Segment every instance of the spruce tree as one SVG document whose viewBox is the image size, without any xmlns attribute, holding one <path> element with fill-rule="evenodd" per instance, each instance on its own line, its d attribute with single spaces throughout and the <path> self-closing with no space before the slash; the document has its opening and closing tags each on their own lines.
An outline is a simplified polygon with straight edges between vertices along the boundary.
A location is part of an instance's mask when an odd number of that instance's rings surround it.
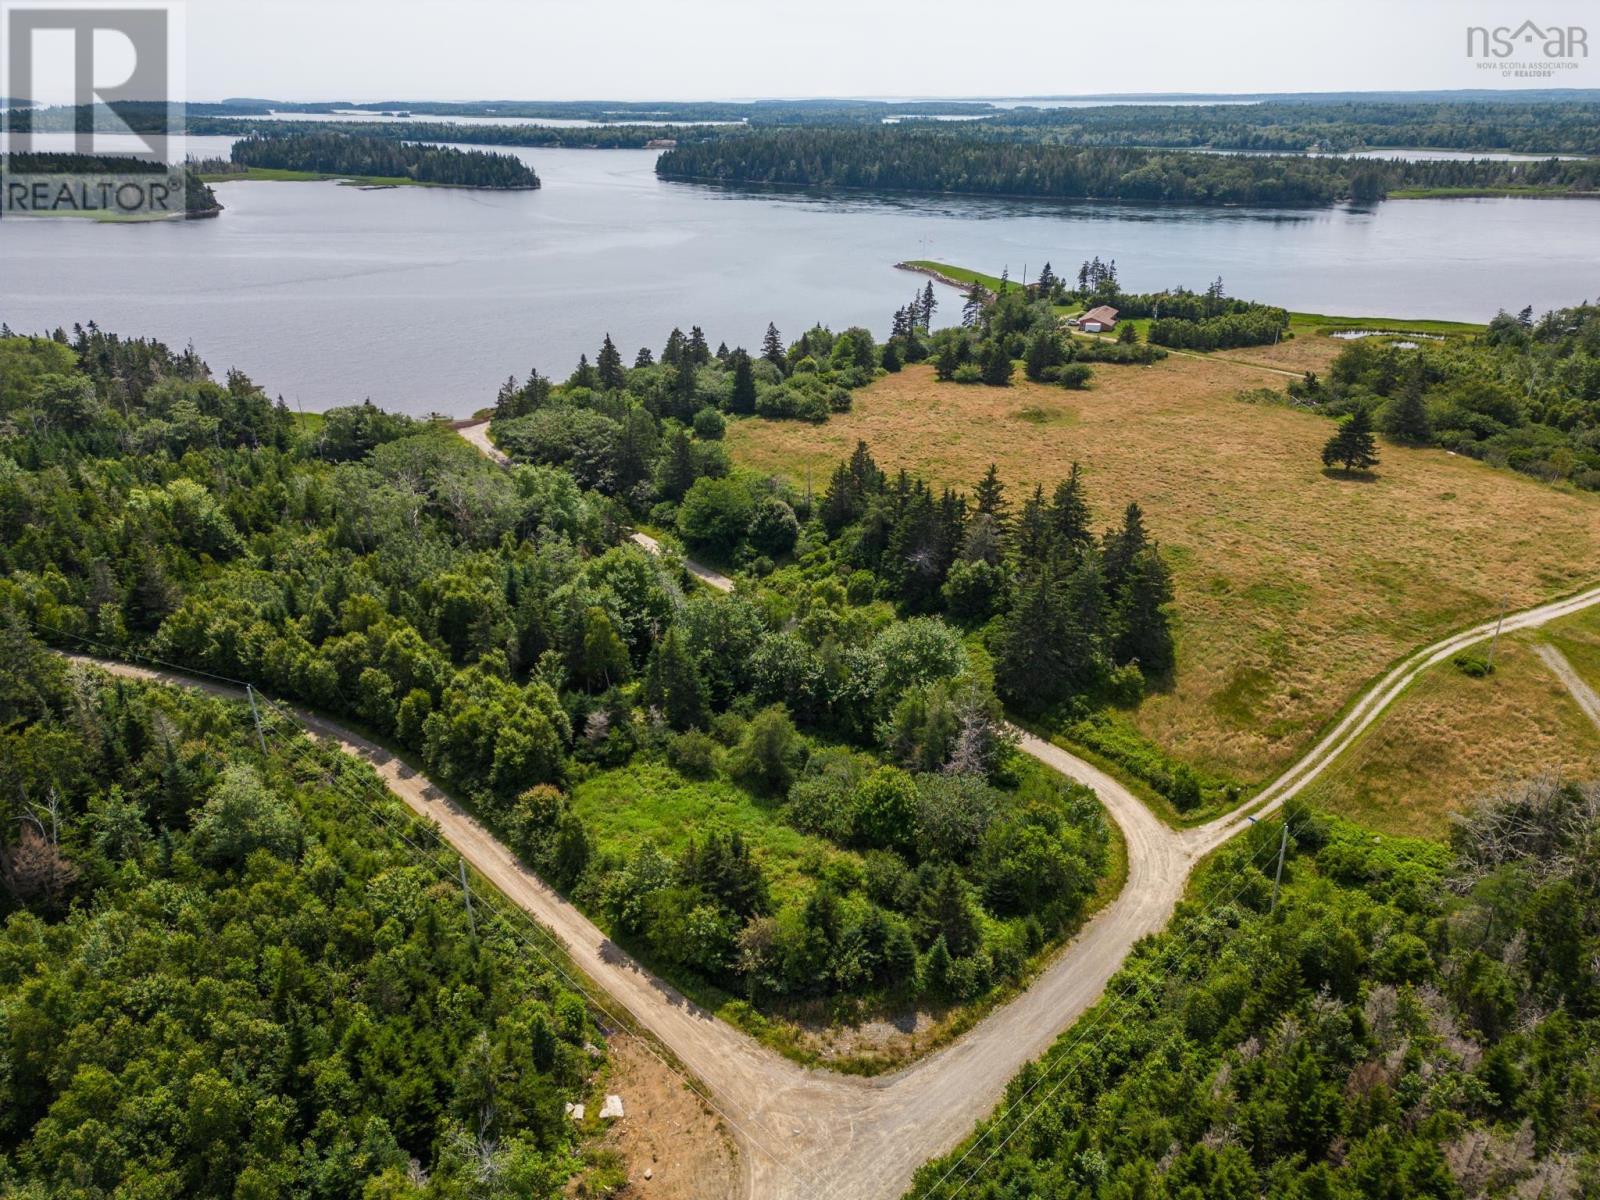
<svg viewBox="0 0 1600 1200">
<path fill-rule="evenodd" d="M 970 286 L 965 298 L 962 313 L 962 326 L 971 327 L 979 323 L 985 309 L 985 291 L 975 280 Z"/>
<path fill-rule="evenodd" d="M 1037 712 L 1063 698 L 1067 691 L 1069 624 L 1058 562 L 1047 559 L 1023 581 L 1015 603 L 1003 619 L 995 653 L 995 686 L 1001 700 L 1024 711 Z"/>
<path fill-rule="evenodd" d="M 596 372 L 599 384 L 605 390 L 618 390 L 624 385 L 625 374 L 620 354 L 617 350 L 608 332 L 597 357 Z"/>
<path fill-rule="evenodd" d="M 731 396 L 729 401 L 730 411 L 736 414 L 746 415 L 753 414 L 756 409 L 757 392 L 750 356 L 741 349 L 733 351 L 734 372 Z"/>
<path fill-rule="evenodd" d="M 654 365 L 654 356 L 649 347 L 641 347 L 637 352 L 634 363 L 634 368 L 642 368 Z"/>
<path fill-rule="evenodd" d="M 1116 606 L 1115 625 L 1117 631 L 1113 654 L 1119 665 L 1135 661 L 1147 679 L 1163 677 L 1171 672 L 1176 657 L 1166 606 L 1172 599 L 1171 572 L 1154 546 L 1147 546 L 1134 559 L 1129 568 Z"/>
<path fill-rule="evenodd" d="M 586 354 L 581 354 L 578 366 L 569 382 L 571 386 L 593 389 L 598 381 L 594 368 L 589 364 Z"/>
<path fill-rule="evenodd" d="M 1370 412 L 1363 406 L 1357 409 L 1339 428 L 1323 449 L 1322 462 L 1331 469 L 1336 463 L 1348 472 L 1370 469 L 1379 462 Z"/>
<path fill-rule="evenodd" d="M 658 487 L 663 498 L 673 502 L 680 501 L 694 483 L 697 474 L 693 451 L 689 435 L 679 428 L 671 437 L 661 466 Z"/>
<path fill-rule="evenodd" d="M 648 666 L 644 684 L 644 697 L 647 704 L 660 710 L 670 728 L 681 731 L 694 727 L 705 727 L 708 722 L 708 697 L 705 683 L 692 657 L 684 645 L 678 630 L 675 626 L 670 628 L 655 648 Z"/>
<path fill-rule="evenodd" d="M 1413 360 L 1402 383 L 1398 396 L 1387 405 L 1384 412 L 1384 431 L 1397 440 L 1424 445 L 1432 440 L 1433 430 L 1425 402 L 1426 374 L 1422 360 L 1419 356 Z"/>
<path fill-rule="evenodd" d="M 1074 461 L 1067 479 L 1058 484 L 1053 497 L 1050 513 L 1053 530 L 1064 546 L 1080 549 L 1092 543 L 1091 516 L 1084 496 L 1079 465 Z"/>
<path fill-rule="evenodd" d="M 1107 588 L 1114 595 L 1119 594 L 1134 560 L 1149 542 L 1143 524 L 1142 511 L 1136 502 L 1130 502 L 1125 511 L 1122 528 L 1107 533 L 1104 543 L 1104 569 Z"/>
<path fill-rule="evenodd" d="M 948 338 L 941 346 L 935 362 L 936 377 L 939 381 L 948 382 L 953 379 L 957 368 L 961 365 L 960 354 L 960 345 L 955 338 Z"/>
<path fill-rule="evenodd" d="M 922 327 L 931 331 L 933 315 L 939 303 L 931 280 L 925 284 L 920 303 L 921 323 Z"/>
<path fill-rule="evenodd" d="M 691 330 L 686 347 L 686 353 L 690 361 L 696 366 L 702 366 L 708 364 L 711 359 L 711 353 L 705 336 L 700 326 L 694 325 Z"/>
<path fill-rule="evenodd" d="M 785 349 L 779 332 L 775 324 L 770 321 L 762 343 L 762 357 L 781 370 L 785 365 Z"/>
<path fill-rule="evenodd" d="M 985 347 L 982 362 L 982 380 L 987 386 L 1008 386 L 1014 371 L 1014 363 L 1003 338 L 997 335 Z"/>
<path fill-rule="evenodd" d="M 991 463 L 984 476 L 974 489 L 974 505 L 977 512 L 989 515 L 1000 525 L 1004 526 L 1010 505 L 1004 498 L 1005 487 L 999 478 L 996 464 Z"/>
</svg>

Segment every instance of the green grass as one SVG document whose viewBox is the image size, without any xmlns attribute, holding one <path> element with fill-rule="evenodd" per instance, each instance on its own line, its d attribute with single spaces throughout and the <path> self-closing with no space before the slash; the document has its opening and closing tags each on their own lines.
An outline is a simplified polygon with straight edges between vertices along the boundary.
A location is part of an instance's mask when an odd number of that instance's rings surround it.
<svg viewBox="0 0 1600 1200">
<path fill-rule="evenodd" d="M 573 809 L 594 836 L 598 852 L 629 858 L 646 843 L 654 840 L 667 854 L 677 856 L 693 838 L 715 832 L 739 834 L 762 866 L 771 885 L 773 902 L 779 907 L 803 894 L 805 881 L 835 858 L 858 859 L 854 853 L 838 849 L 824 839 L 800 833 L 777 815 L 777 802 L 764 802 L 738 786 L 721 779 L 693 780 L 660 762 L 637 762 L 599 774 L 575 786 L 570 794 Z"/>
<path fill-rule="evenodd" d="M 241 181 L 298 182 L 335 181 L 362 186 L 448 186 L 423 183 L 406 177 L 382 177 L 327 173 L 258 167 L 251 167 L 240 173 L 219 173 L 202 175 L 201 179 L 208 184 Z"/>
<path fill-rule="evenodd" d="M 1299 312 L 1290 312 L 1290 332 L 1319 334 L 1348 329 L 1370 329 L 1404 333 L 1417 333 L 1448 337 L 1463 337 L 1483 333 L 1488 326 L 1480 323 L 1395 317 L 1365 316 L 1358 317 Z"/>
<path fill-rule="evenodd" d="M 1534 185 L 1508 185 L 1497 187 L 1455 187 L 1447 186 L 1398 189 L 1387 193 L 1389 199 L 1459 198 L 1540 197 L 1556 198 L 1563 197 L 1600 197 L 1600 191 L 1582 191 L 1556 186 Z"/>
</svg>

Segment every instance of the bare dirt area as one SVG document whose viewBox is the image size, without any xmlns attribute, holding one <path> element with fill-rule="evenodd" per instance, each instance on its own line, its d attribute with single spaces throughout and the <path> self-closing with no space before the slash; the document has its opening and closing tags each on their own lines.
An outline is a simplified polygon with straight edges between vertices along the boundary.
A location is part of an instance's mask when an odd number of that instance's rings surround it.
<svg viewBox="0 0 1600 1200">
<path fill-rule="evenodd" d="M 1083 464 L 1097 520 L 1108 526 L 1128 501 L 1137 499 L 1174 565 L 1179 665 L 1174 689 L 1148 697 L 1132 718 L 1139 730 L 1181 760 L 1250 785 L 1269 778 L 1293 760 L 1358 691 L 1411 648 L 1482 619 L 1570 593 L 1591 579 L 1600 560 L 1600 497 L 1556 488 L 1446 452 L 1384 446 L 1379 470 L 1369 479 L 1331 477 L 1323 472 L 1319 451 L 1333 429 L 1328 419 L 1282 405 L 1241 403 L 1239 393 L 1288 380 L 1222 357 L 1173 357 L 1149 367 L 1097 366 L 1090 390 L 1077 392 L 1019 381 L 1004 389 L 938 383 L 927 366 L 909 368 L 856 393 L 854 409 L 819 426 L 749 419 L 730 424 L 728 444 L 740 464 L 823 487 L 834 465 L 864 439 L 881 464 L 970 488 L 993 461 L 1016 499 L 1038 482 L 1051 489 L 1076 460 Z"/>
<path fill-rule="evenodd" d="M 683 1077 L 632 1037 L 615 1037 L 610 1041 L 604 1091 L 623 1098 L 625 1117 L 610 1123 L 600 1145 L 617 1152 L 626 1166 L 628 1186 L 614 1195 L 662 1200 L 737 1200 L 741 1177 L 734 1143 L 715 1111 L 686 1085 Z"/>
</svg>

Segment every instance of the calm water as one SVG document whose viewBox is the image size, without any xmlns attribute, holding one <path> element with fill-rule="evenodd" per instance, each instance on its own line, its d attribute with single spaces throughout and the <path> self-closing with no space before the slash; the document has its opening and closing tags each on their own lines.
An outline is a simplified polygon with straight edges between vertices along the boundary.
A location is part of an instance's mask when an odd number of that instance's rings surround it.
<svg viewBox="0 0 1600 1200">
<path fill-rule="evenodd" d="M 1341 210 L 1290 213 L 918 198 L 825 197 L 728 191 L 657 181 L 651 151 L 526 150 L 546 185 L 538 192 L 501 194 L 425 189 L 366 191 L 334 184 L 228 183 L 216 189 L 227 210 L 218 220 L 134 227 L 71 221 L 0 221 L 0 319 L 26 332 L 95 319 L 105 328 L 194 344 L 218 372 L 236 365 L 291 404 L 313 409 L 369 398 L 395 408 L 464 414 L 490 402 L 500 381 L 531 366 L 563 375 L 609 331 L 628 356 L 643 342 L 658 349 L 673 325 L 701 324 L 712 343 L 756 345 L 770 319 L 791 337 L 816 320 L 886 331 L 891 314 L 923 281 L 893 268 L 895 261 L 919 256 L 1033 275 L 1047 258 L 1063 274 L 1091 255 L 1115 258 L 1128 287 L 1202 286 L 1221 274 L 1230 292 L 1309 311 L 1482 320 L 1501 307 L 1556 307 L 1592 296 L 1600 253 L 1600 202 L 1579 200 L 1390 201 L 1374 212 Z M 193 141 L 192 154 L 224 153 L 227 139 Z M 955 317 L 960 297 L 945 290 L 940 318 Z"/>
</svg>

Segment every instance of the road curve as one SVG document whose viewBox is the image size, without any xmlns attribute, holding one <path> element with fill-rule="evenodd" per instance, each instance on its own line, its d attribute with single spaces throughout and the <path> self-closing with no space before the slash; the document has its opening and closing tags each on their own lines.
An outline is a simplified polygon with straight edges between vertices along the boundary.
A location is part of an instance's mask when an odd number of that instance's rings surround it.
<svg viewBox="0 0 1600 1200">
<path fill-rule="evenodd" d="M 513 461 L 490 440 L 488 420 L 455 424 L 453 427 L 458 434 L 492 461 L 502 466 L 510 466 Z M 685 560 L 685 567 L 691 575 L 718 591 L 731 594 L 735 586 L 734 581 L 726 575 L 692 560 Z M 663 551 L 661 544 L 647 533 L 634 532 L 629 539 L 650 553 L 660 555 Z"/>
<path fill-rule="evenodd" d="M 1535 647 L 1535 652 L 1570 693 L 1583 712 L 1596 727 L 1600 729 L 1600 696 L 1590 684 L 1578 674 L 1564 654 L 1553 645 L 1542 644 Z"/>
<path fill-rule="evenodd" d="M 1094 1003 L 1135 942 L 1165 926 L 1198 859 L 1245 827 L 1243 810 L 1194 829 L 1172 831 L 1115 779 L 1047 742 L 1022 734 L 1021 749 L 1095 791 L 1127 839 L 1128 885 L 1051 962 L 1026 992 L 994 1011 L 959 1040 L 895 1074 L 868 1080 L 800 1068 L 713 1017 L 631 960 L 589 920 L 525 868 L 489 832 L 422 775 L 382 748 L 327 719 L 301 712 L 307 730 L 370 764 L 408 807 L 436 822 L 457 853 L 563 942 L 574 962 L 671 1050 L 705 1085 L 740 1143 L 747 1200 L 892 1200 L 904 1192 L 916 1167 L 951 1148 L 994 1108 L 1008 1081 Z M 1370 688 L 1308 753 L 1247 806 L 1256 815 L 1270 814 L 1311 782 L 1360 735 L 1420 672 L 1496 632 L 1491 621 L 1417 651 Z M 1506 617 L 1500 624 L 1505 631 L 1535 626 L 1600 603 L 1600 588 Z M 183 676 L 96 659 L 81 659 L 117 673 L 237 695 L 229 689 Z M 481 424 L 460 429 L 470 442 L 504 462 Z M 732 580 L 691 563 L 691 572 L 724 591 Z"/>
<path fill-rule="evenodd" d="M 707 1088 L 741 1144 L 746 1195 L 752 1200 L 891 1200 L 904 1192 L 916 1167 L 954 1146 L 997 1103 L 1008 1080 L 1095 1002 L 1135 942 L 1165 926 L 1197 860 L 1244 828 L 1244 811 L 1180 832 L 1166 827 L 1120 782 L 1048 742 L 1022 734 L 1022 750 L 1095 791 L 1126 837 L 1129 879 L 1118 898 L 1096 915 L 1023 994 L 996 1010 L 959 1040 L 897 1073 L 869 1080 L 800 1068 L 713 1017 L 629 958 L 588 919 L 520 864 L 491 834 L 428 779 L 384 749 L 327 719 L 299 711 L 310 733 L 369 763 L 392 791 L 417 813 L 437 822 L 445 839 L 480 873 L 561 940 L 577 965 L 678 1056 Z M 1418 651 L 1369 689 L 1319 743 L 1255 800 L 1254 815 L 1270 813 L 1298 793 L 1338 757 L 1421 672 L 1496 631 L 1491 621 Z M 1533 627 L 1600 603 L 1600 588 L 1504 618 L 1503 631 Z M 70 656 L 118 674 L 238 696 L 238 690 L 184 676 L 85 656 Z"/>
</svg>

